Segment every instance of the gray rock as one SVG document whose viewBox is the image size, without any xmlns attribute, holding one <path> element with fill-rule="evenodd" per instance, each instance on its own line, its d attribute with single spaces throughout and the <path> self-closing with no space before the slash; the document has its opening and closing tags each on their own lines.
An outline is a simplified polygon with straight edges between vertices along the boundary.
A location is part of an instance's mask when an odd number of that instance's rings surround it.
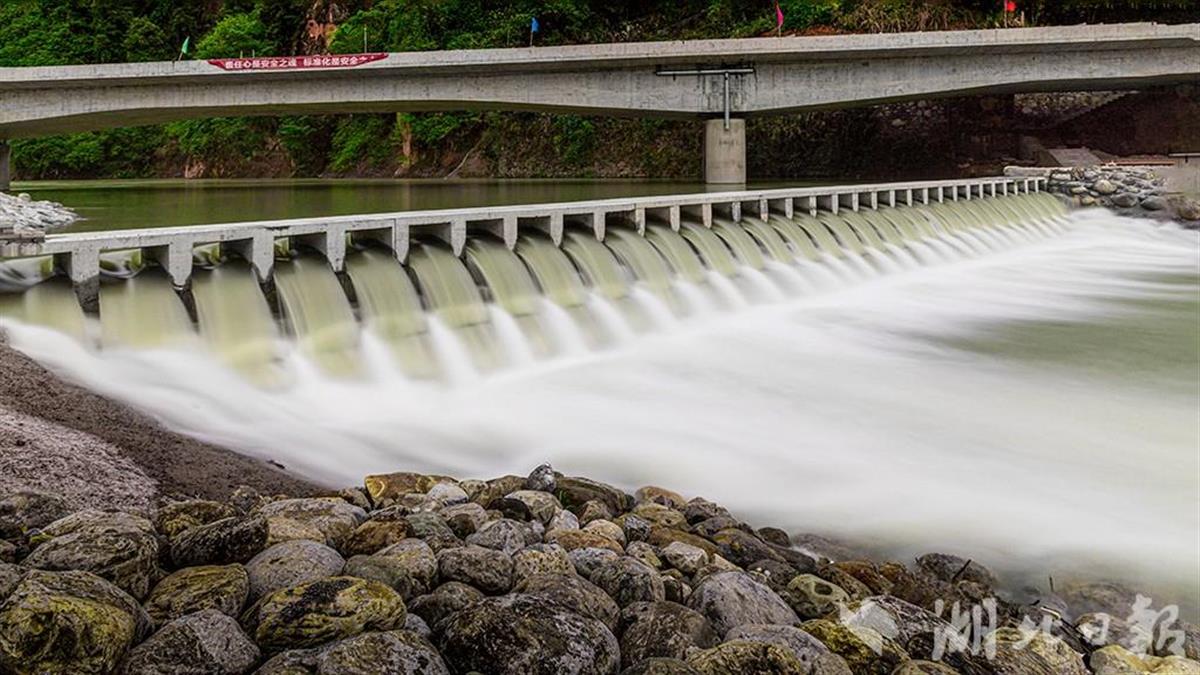
<svg viewBox="0 0 1200 675">
<path fill-rule="evenodd" d="M 87 510 L 72 515 L 50 524 L 30 541 L 37 546 L 23 561 L 23 566 L 50 571 L 77 570 L 91 572 L 113 583 L 137 599 L 145 597 L 158 573 L 159 544 L 150 521 L 135 515 L 118 512 L 105 512 Z"/>
<path fill-rule="evenodd" d="M 635 515 L 630 514 L 624 517 L 622 525 L 628 542 L 643 542 L 649 539 L 652 529 L 651 524 L 645 520 Z"/>
<path fill-rule="evenodd" d="M 451 675 L 449 670 L 437 650 L 423 636 L 407 631 L 395 631 L 366 633 L 340 641 L 324 649 L 316 660 L 318 675 L 370 675 L 376 673 L 385 673 L 391 675 Z"/>
<path fill-rule="evenodd" d="M 177 571 L 162 579 L 154 588 L 143 605 L 151 619 L 159 626 L 189 614 L 204 610 L 215 610 L 235 618 L 239 615 L 249 596 L 250 582 L 245 568 L 237 563 L 226 566 L 205 566 L 185 568 Z"/>
<path fill-rule="evenodd" d="M 242 675 L 249 672 L 260 659 L 260 651 L 242 631 L 236 620 L 217 610 L 209 609 L 175 619 L 130 652 L 123 666 L 123 672 L 129 675 Z"/>
<path fill-rule="evenodd" d="M 566 510 L 562 510 L 555 515 L 547 525 L 547 533 L 558 531 L 571 531 L 580 529 L 580 522 L 575 514 Z"/>
<path fill-rule="evenodd" d="M 601 621 L 611 630 L 615 630 L 620 612 L 618 605 L 600 588 L 577 575 L 541 574 L 530 577 L 514 588 L 514 593 L 537 595 L 551 599 L 583 616 Z"/>
<path fill-rule="evenodd" d="M 699 671 L 682 660 L 667 658 L 653 658 L 641 662 L 622 671 L 620 675 L 702 675 Z"/>
<path fill-rule="evenodd" d="M 171 546 L 171 557 L 176 567 L 185 567 L 215 564 L 246 563 L 266 546 L 268 535 L 267 520 L 261 516 L 248 518 L 232 517 L 188 529 L 178 536 Z"/>
<path fill-rule="evenodd" d="M 588 578 L 615 600 L 619 606 L 624 607 L 635 602 L 659 602 L 665 600 L 665 590 L 661 579 L 655 569 L 634 558 L 625 556 L 599 566 Z"/>
<path fill-rule="evenodd" d="M 523 523 L 505 518 L 485 523 L 479 530 L 466 538 L 466 543 L 503 552 L 510 556 L 526 546 L 526 527 Z"/>
<path fill-rule="evenodd" d="M 708 554 L 700 548 L 681 542 L 673 542 L 662 549 L 662 557 L 666 559 L 668 563 L 685 574 L 691 576 L 700 570 L 709 560 Z"/>
<path fill-rule="evenodd" d="M 1165 197 L 1155 195 L 1144 198 L 1141 202 L 1141 207 L 1149 211 L 1161 211 L 1167 209 L 1169 204 Z"/>
<path fill-rule="evenodd" d="M 227 504 L 209 500 L 186 500 L 166 504 L 156 513 L 155 524 L 158 531 L 172 541 L 181 533 L 193 527 L 240 515 L 235 508 Z"/>
<path fill-rule="evenodd" d="M 26 573 L 0 606 L 0 672 L 11 673 L 101 674 L 113 671 L 130 646 L 142 640 L 149 631 L 151 621 L 134 599 L 113 584 L 89 572 L 50 572 L 33 570 Z"/>
<path fill-rule="evenodd" d="M 449 617 L 442 627 L 439 643 L 442 655 L 454 672 L 480 671 L 495 675 L 608 675 L 617 673 L 620 659 L 617 639 L 602 622 L 581 616 L 546 598 L 534 595 L 513 595 L 484 599 Z"/>
<path fill-rule="evenodd" d="M 557 481 L 554 471 L 550 464 L 542 464 L 533 470 L 526 480 L 524 486 L 526 490 L 538 491 L 551 494 L 556 490 Z"/>
<path fill-rule="evenodd" d="M 788 650 L 807 669 L 802 672 L 812 675 L 852 675 L 849 667 L 841 657 L 834 654 L 821 642 L 801 629 L 791 626 L 751 624 L 738 627 L 730 631 L 725 637 L 725 642 L 738 640 L 774 644 Z"/>
<path fill-rule="evenodd" d="M 377 580 L 388 585 L 400 593 L 406 601 L 427 593 L 435 586 L 438 572 L 438 561 L 433 551 L 424 541 L 417 539 L 406 539 L 369 556 L 356 556 L 348 561 L 345 568 L 345 575 Z"/>
<path fill-rule="evenodd" d="M 529 490 L 520 490 L 509 494 L 506 498 L 519 500 L 527 506 L 533 518 L 544 524 L 549 524 L 558 512 L 563 510 L 561 503 L 554 495 L 548 492 Z"/>
<path fill-rule="evenodd" d="M 562 547 L 554 544 L 536 544 L 519 551 L 513 556 L 514 568 L 514 583 L 519 584 L 526 579 L 536 574 L 550 574 L 575 575 L 576 571 L 570 557 Z"/>
<path fill-rule="evenodd" d="M 431 593 L 415 598 L 411 603 L 409 608 L 411 612 L 418 615 L 431 627 L 437 627 L 440 621 L 472 604 L 481 600 L 486 596 L 479 590 L 466 584 L 451 581 L 443 584 Z"/>
<path fill-rule="evenodd" d="M 665 658 L 684 659 L 693 649 L 707 649 L 721 642 L 709 621 L 701 614 L 682 605 L 672 602 L 643 602 L 631 604 L 621 614 L 622 631 L 620 641 L 622 664 L 627 668 L 649 658 Z"/>
<path fill-rule="evenodd" d="M 731 571 L 712 574 L 704 578 L 694 589 L 688 600 L 688 606 L 706 616 L 719 634 L 724 634 L 739 626 L 750 624 L 767 624 L 794 625 L 799 623 L 798 617 L 782 598 L 768 587 L 756 581 L 744 572 Z"/>
<path fill-rule="evenodd" d="M 366 518 L 364 510 L 339 498 L 309 498 L 287 499 L 270 502 L 259 507 L 258 514 L 268 519 L 272 526 L 272 531 L 277 533 L 286 524 L 278 521 L 288 521 L 320 531 L 327 540 L 323 542 L 339 551 L 355 530 Z M 281 541 L 273 535 L 273 543 Z"/>
<path fill-rule="evenodd" d="M 414 613 L 408 613 L 406 616 L 403 630 L 411 632 L 420 636 L 426 639 L 431 639 L 432 635 L 432 631 L 423 619 L 418 615 Z"/>
<path fill-rule="evenodd" d="M 442 482 L 433 486 L 427 494 L 429 499 L 441 507 L 462 504 L 468 502 L 468 496 L 466 492 L 456 484 Z"/>
<path fill-rule="evenodd" d="M 1115 206 L 1123 208 L 1129 208 L 1138 205 L 1138 197 L 1134 194 L 1127 192 L 1122 192 L 1112 196 L 1112 202 Z"/>
<path fill-rule="evenodd" d="M 443 508 L 438 513 L 457 537 L 464 538 L 475 532 L 488 521 L 487 511 L 481 506 L 473 502 L 464 504 L 454 505 Z"/>
<path fill-rule="evenodd" d="M 597 548 L 581 548 L 569 551 L 568 555 L 574 566 L 577 573 L 590 579 L 595 570 L 605 564 L 619 559 L 620 555 L 612 550 Z"/>
<path fill-rule="evenodd" d="M 696 652 L 690 655 L 687 662 L 705 675 L 731 675 L 745 673 L 769 673 L 781 675 L 803 675 L 806 671 L 803 666 L 788 649 L 771 643 L 744 641 L 729 641 L 710 649 Z"/>
<path fill-rule="evenodd" d="M 0 539 L 20 539 L 30 530 L 44 527 L 71 514 L 71 509 L 61 497 L 44 492 L 24 491 L 9 495 L 0 500 Z"/>
<path fill-rule="evenodd" d="M 1115 193 L 1119 187 L 1113 181 L 1106 179 L 1101 179 L 1096 181 L 1092 187 L 1098 193 L 1102 195 L 1109 195 Z"/>
<path fill-rule="evenodd" d="M 257 555 L 245 565 L 249 578 L 251 598 L 256 599 L 282 589 L 341 574 L 346 563 L 339 553 L 326 545 L 308 540 L 290 540 L 271 546 Z"/>
<path fill-rule="evenodd" d="M 406 610 L 403 600 L 392 588 L 375 581 L 342 576 L 318 580 L 272 593 L 264 598 L 243 615 L 242 622 L 261 649 L 271 652 L 318 646 L 371 630 L 393 630 L 404 626 Z"/>
<path fill-rule="evenodd" d="M 512 558 L 504 552 L 473 545 L 468 545 L 463 547 L 443 550 L 437 554 L 438 567 L 440 576 L 444 581 L 457 581 L 471 585 L 486 593 L 493 594 L 506 593 L 513 585 L 513 565 Z"/>
<path fill-rule="evenodd" d="M 589 501 L 596 500 L 604 503 L 612 514 L 622 513 L 629 510 L 633 503 L 632 497 L 615 487 L 596 481 L 579 477 L 563 477 L 558 479 L 555 491 L 565 508 L 581 507 Z"/>
<path fill-rule="evenodd" d="M 788 584 L 785 590 L 780 594 L 801 619 L 812 619 L 824 617 L 850 601 L 850 594 L 838 585 L 811 574 L 803 574 L 794 577 Z"/>
</svg>

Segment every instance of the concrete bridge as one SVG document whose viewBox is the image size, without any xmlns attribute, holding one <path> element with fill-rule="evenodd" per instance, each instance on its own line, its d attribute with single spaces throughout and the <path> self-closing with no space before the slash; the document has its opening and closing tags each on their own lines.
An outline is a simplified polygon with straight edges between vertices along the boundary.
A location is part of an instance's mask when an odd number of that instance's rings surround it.
<svg viewBox="0 0 1200 675">
<path fill-rule="evenodd" d="M 101 252 L 139 249 L 168 272 L 177 288 L 188 287 L 193 269 L 193 253 L 197 247 L 215 244 L 251 263 L 263 283 L 273 274 L 276 241 L 282 239 L 322 252 L 335 272 L 342 272 L 348 241 L 373 241 L 387 246 L 401 263 L 406 260 L 412 239 L 424 237 L 444 241 L 457 257 L 462 255 L 469 234 L 484 232 L 501 238 L 510 249 L 514 248 L 522 231 L 535 230 L 546 234 L 559 246 L 566 227 L 587 228 L 602 242 L 609 227 L 631 227 L 644 234 L 647 222 L 661 222 L 678 231 L 685 218 L 710 228 L 716 215 L 740 221 L 745 217 L 768 220 L 773 213 L 791 219 L 796 213 L 830 213 L 931 204 L 1040 192 L 1048 179 L 1040 176 L 1009 176 L 935 181 L 794 188 L 612 199 L 565 203 L 408 212 L 54 235 L 39 241 L 0 241 L 0 259 L 50 255 L 71 280 L 84 308 L 93 309 L 97 306 Z"/>
<path fill-rule="evenodd" d="M 357 64 L 259 59 L 220 65 L 199 61 L 0 69 L 0 190 L 7 187 L 9 139 L 215 116 L 497 109 L 611 115 L 706 119 L 706 179 L 717 184 L 745 182 L 745 117 L 971 94 L 1102 89 L 1125 89 L 1200 81 L 1200 25 L 1119 24 L 1113 25 L 922 33 L 613 44 L 523 49 L 474 50 L 370 55 Z"/>
</svg>

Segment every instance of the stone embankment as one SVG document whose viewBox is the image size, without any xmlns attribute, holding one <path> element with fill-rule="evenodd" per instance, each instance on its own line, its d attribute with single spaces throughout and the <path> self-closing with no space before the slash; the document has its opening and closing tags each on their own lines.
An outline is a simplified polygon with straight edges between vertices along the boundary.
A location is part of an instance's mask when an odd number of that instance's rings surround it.
<svg viewBox="0 0 1200 675">
<path fill-rule="evenodd" d="M 26 192 L 15 196 L 0 192 L 0 239 L 40 239 L 47 231 L 71 225 L 79 219 L 77 214 L 56 202 L 33 200 Z"/>
<path fill-rule="evenodd" d="M 24 492 L 0 499 L 0 667 L 3 673 L 439 674 L 868 674 L 1005 673 L 1039 674 L 1200 673 L 1200 631 L 1170 615 L 1151 612 L 1149 621 L 1124 619 L 1138 598 L 1113 584 L 1066 587 L 1028 603 L 1004 598 L 991 571 L 978 563 L 940 554 L 923 555 L 910 564 L 827 557 L 833 551 L 820 538 L 749 526 L 715 503 L 650 486 L 631 494 L 594 480 L 564 476 L 543 465 L 530 474 L 483 481 L 404 473 L 367 477 L 364 486 L 319 499 L 266 496 L 244 488 L 225 501 L 175 500 L 145 511 L 74 511 L 54 495 Z"/>
<path fill-rule="evenodd" d="M 1150 169 L 1112 165 L 1103 166 L 1047 168 L 1008 167 L 1004 173 L 1011 176 L 1044 176 L 1048 178 L 1047 191 L 1063 196 L 1079 207 L 1102 207 L 1112 209 L 1124 215 L 1165 219 L 1175 219 L 1188 223 L 1200 221 L 1200 200 L 1184 195 L 1170 195 L 1164 187 L 1164 181 Z"/>
</svg>

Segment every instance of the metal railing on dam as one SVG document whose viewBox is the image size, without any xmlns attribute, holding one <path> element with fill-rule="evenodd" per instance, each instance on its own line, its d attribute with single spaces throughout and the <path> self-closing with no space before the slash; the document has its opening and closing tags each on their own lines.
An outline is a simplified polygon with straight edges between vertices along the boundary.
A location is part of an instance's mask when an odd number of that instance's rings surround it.
<svg viewBox="0 0 1200 675">
<path fill-rule="evenodd" d="M 930 204 L 1041 192 L 1045 177 L 991 177 L 970 179 L 718 192 L 545 204 L 392 213 L 51 235 L 39 241 L 0 241 L 0 258 L 53 256 L 55 268 L 68 275 L 85 307 L 95 307 L 103 252 L 140 249 L 146 257 L 164 269 L 178 288 L 186 287 L 192 275 L 195 249 L 219 243 L 222 253 L 242 257 L 253 266 L 261 282 L 272 278 L 277 240 L 287 240 L 290 245 L 311 248 L 321 253 L 335 272 L 343 271 L 348 243 L 373 241 L 390 249 L 399 261 L 405 262 L 413 238 L 437 239 L 448 245 L 455 256 L 461 256 L 471 233 L 485 232 L 500 238 L 511 251 L 522 232 L 531 229 L 547 234 L 556 246 L 561 244 L 566 227 L 587 228 L 602 242 L 610 225 L 622 224 L 644 234 L 648 222 L 661 222 L 678 231 L 684 217 L 690 216 L 707 228 L 712 226 L 715 215 L 741 222 L 743 215 L 768 220 L 773 213 L 791 219 L 795 213 L 816 214 Z"/>
</svg>

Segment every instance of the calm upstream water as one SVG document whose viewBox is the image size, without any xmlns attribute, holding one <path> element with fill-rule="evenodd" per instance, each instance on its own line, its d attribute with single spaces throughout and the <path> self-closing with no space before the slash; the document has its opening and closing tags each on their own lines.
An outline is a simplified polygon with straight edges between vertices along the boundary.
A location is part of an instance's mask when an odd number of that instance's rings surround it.
<svg viewBox="0 0 1200 675">
<path fill-rule="evenodd" d="M 16 187 L 39 199 L 66 203 L 85 219 L 65 231 L 75 232 L 371 213 L 573 201 L 647 195 L 697 193 L 707 190 L 703 183 L 627 181 L 549 180 L 500 181 L 444 180 L 225 180 L 97 181 L 26 183 Z"/>
<path fill-rule="evenodd" d="M 522 242 L 517 253 L 540 282 L 522 295 L 519 282 L 498 285 L 487 303 L 463 286 L 452 311 L 421 312 L 395 262 L 369 253 L 349 264 L 358 304 L 348 304 L 319 259 L 293 259 L 277 282 L 283 305 L 306 308 L 278 330 L 253 284 L 205 279 L 195 289 L 203 329 L 197 335 L 168 288 L 140 278 L 139 302 L 162 308 L 157 314 L 130 312 L 127 296 L 105 289 L 111 318 L 82 324 L 84 340 L 9 319 L 12 343 L 68 377 L 150 412 L 186 433 L 270 458 L 332 485 L 357 483 L 366 472 L 404 469 L 484 477 L 528 470 L 540 462 L 630 487 L 653 482 L 719 501 L 750 521 L 868 541 L 894 556 L 936 550 L 961 553 L 1044 588 L 1046 576 L 1113 576 L 1139 583 L 1194 615 L 1200 590 L 1200 235 L 1095 210 L 1039 219 L 1037 226 L 997 222 L 970 228 L 952 227 L 861 252 L 771 261 L 771 245 L 756 255 L 731 223 L 713 229 L 721 234 L 652 232 L 652 249 L 616 236 L 607 246 L 634 271 L 609 280 L 593 270 L 586 289 L 575 281 L 546 282 L 561 254 L 536 241 Z M 166 190 L 48 189 L 37 193 L 81 208 L 93 226 L 158 224 L 578 198 L 696 189 L 672 184 L 520 183 L 457 185 L 221 186 Z M 460 265 L 432 249 L 414 252 L 414 277 L 452 289 Z M 236 296 L 238 337 L 217 330 L 221 298 Z M 276 354 L 280 379 L 247 377 L 246 363 Z M 469 255 L 486 271 L 510 254 L 484 246 Z M 566 249 L 580 269 L 595 251 L 585 237 Z M 166 328 L 137 349 L 148 316 Z M 413 354 L 426 354 L 440 376 L 419 373 Z M 936 216 L 949 226 L 960 216 L 951 208 Z M 698 257 L 705 265 L 681 264 L 678 255 Z M 404 347 L 419 323 L 423 338 Z M 1044 202 L 1020 205 L 1043 214 Z"/>
</svg>

